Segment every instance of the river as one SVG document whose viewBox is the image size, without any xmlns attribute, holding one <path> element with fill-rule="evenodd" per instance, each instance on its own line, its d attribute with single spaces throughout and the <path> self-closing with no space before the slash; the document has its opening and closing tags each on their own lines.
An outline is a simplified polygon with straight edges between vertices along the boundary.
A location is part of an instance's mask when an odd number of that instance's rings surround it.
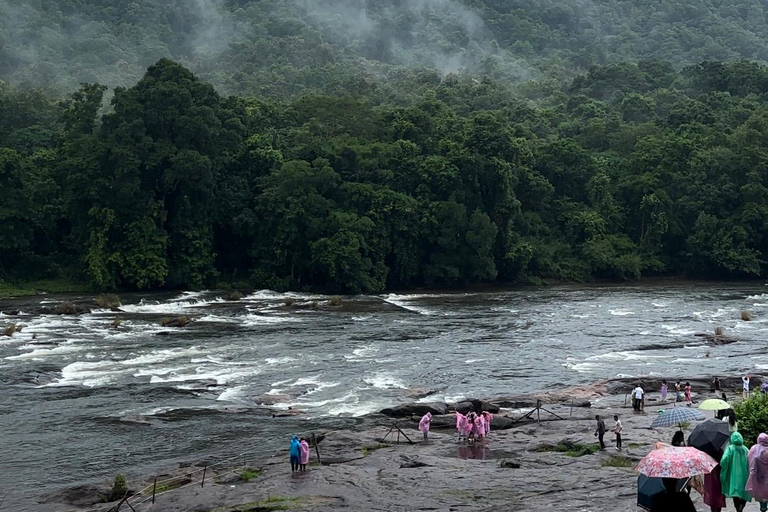
<svg viewBox="0 0 768 512">
<path fill-rule="evenodd" d="M 283 446 L 291 433 L 350 426 L 373 421 L 368 414 L 432 390 L 426 401 L 516 394 L 622 376 L 729 374 L 768 369 L 768 289 L 760 283 L 674 283 L 610 286 L 570 286 L 471 293 L 399 294 L 345 297 L 341 306 L 331 306 L 326 296 L 258 291 L 235 303 L 224 300 L 226 294 L 211 292 L 123 295 L 122 314 L 100 309 L 80 316 L 0 315 L 0 327 L 16 321 L 27 325 L 20 334 L 0 338 L 0 429 L 1 433 L 0 498 L 7 493 L 4 510 L 43 510 L 34 502 L 38 494 L 82 483 L 106 483 L 121 471 L 134 478 L 183 461 L 234 454 L 245 449 L 269 452 Z M 18 308 L 23 312 L 69 300 L 85 304 L 93 301 L 88 296 L 40 296 L 32 298 L 0 301 L 0 312 Z M 695 333 L 712 331 L 719 325 L 740 342 L 716 347 L 707 346 Z M 188 315 L 196 320 L 182 330 L 159 327 L 161 317 Z M 297 418 L 272 418 L 268 413 L 289 408 L 305 412 Z M 741 310 L 753 311 L 754 321 L 741 321 Z M 117 330 L 110 325 L 117 315 L 124 320 Z M 271 408 L 255 405 L 266 400 Z"/>
</svg>

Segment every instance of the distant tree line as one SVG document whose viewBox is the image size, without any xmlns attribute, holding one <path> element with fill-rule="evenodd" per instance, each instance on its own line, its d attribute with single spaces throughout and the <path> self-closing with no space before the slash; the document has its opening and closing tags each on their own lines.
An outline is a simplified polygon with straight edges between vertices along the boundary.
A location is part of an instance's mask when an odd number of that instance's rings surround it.
<svg viewBox="0 0 768 512">
<path fill-rule="evenodd" d="M 101 290 L 207 286 L 232 280 L 258 287 L 361 293 L 419 286 L 453 286 L 483 282 L 537 283 L 546 280 L 634 279 L 644 275 L 680 275 L 726 278 L 766 276 L 768 265 L 768 68 L 752 61 L 707 62 L 677 71 L 669 64 L 653 60 L 594 67 L 561 88 L 512 90 L 505 82 L 453 75 L 390 103 L 361 91 L 349 96 L 308 95 L 294 100 L 222 96 L 180 64 L 164 59 L 151 66 L 135 87 L 117 88 L 104 114 L 105 86 L 86 83 L 62 102 L 38 90 L 0 85 L 0 280 L 79 275 Z"/>
</svg>

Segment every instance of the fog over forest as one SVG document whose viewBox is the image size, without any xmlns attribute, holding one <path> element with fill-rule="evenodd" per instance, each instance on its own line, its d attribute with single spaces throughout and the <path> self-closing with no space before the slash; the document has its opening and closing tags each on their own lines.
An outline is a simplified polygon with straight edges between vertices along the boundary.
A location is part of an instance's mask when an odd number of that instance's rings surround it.
<svg viewBox="0 0 768 512">
<path fill-rule="evenodd" d="M 435 69 L 442 75 L 460 72 L 512 81 L 547 78 L 563 81 L 593 65 L 653 58 L 667 61 L 677 66 L 712 59 L 768 59 L 766 9 L 762 2 L 711 1 L 633 2 L 622 0 L 467 1 L 457 0 L 287 0 L 257 1 L 233 0 L 140 0 L 129 2 L 110 0 L 63 0 L 59 2 L 0 0 L 0 78 L 10 83 L 72 91 L 81 82 L 99 82 L 111 87 L 133 85 L 148 66 L 162 58 L 177 59 L 223 92 L 284 94 L 293 95 L 312 90 L 333 88 L 313 81 L 318 67 L 353 80 L 383 80 L 401 75 L 404 69 Z M 283 78 L 292 83 L 282 89 L 273 84 Z"/>
</svg>

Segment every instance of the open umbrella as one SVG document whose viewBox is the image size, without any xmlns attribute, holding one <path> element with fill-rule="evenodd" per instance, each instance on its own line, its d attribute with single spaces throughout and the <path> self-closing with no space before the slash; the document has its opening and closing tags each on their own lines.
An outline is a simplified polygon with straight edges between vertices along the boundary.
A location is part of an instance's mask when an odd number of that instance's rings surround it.
<svg viewBox="0 0 768 512">
<path fill-rule="evenodd" d="M 696 420 L 702 420 L 706 417 L 700 412 L 698 410 L 685 407 L 676 407 L 665 410 L 655 418 L 651 426 L 653 428 L 680 425 Z"/>
<path fill-rule="evenodd" d="M 637 505 L 647 510 L 651 509 L 653 498 L 655 495 L 665 491 L 662 479 L 660 478 L 649 477 L 645 475 L 641 474 L 638 477 L 637 485 L 638 489 L 637 500 Z M 681 492 L 685 486 L 688 479 L 679 479 L 676 483 L 676 491 Z"/>
<path fill-rule="evenodd" d="M 730 437 L 729 425 L 725 422 L 715 419 L 711 419 L 699 424 L 688 437 L 687 445 L 698 449 L 709 455 L 715 459 L 720 460 L 729 441 Z"/>
<path fill-rule="evenodd" d="M 642 459 L 635 469 L 648 477 L 669 478 L 683 478 L 710 473 L 718 463 L 709 455 L 693 447 L 677 447 L 665 446 L 652 451 Z"/>
<path fill-rule="evenodd" d="M 731 408 L 731 405 L 727 402 L 720 399 L 707 399 L 700 404 L 698 408 L 701 410 L 711 410 L 715 411 L 729 409 Z"/>
</svg>

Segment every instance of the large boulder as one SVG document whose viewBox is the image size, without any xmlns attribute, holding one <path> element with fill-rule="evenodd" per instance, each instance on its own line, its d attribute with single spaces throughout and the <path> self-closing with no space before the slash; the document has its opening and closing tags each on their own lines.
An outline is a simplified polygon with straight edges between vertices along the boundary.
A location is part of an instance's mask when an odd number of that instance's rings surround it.
<svg viewBox="0 0 768 512">
<path fill-rule="evenodd" d="M 405 404 L 381 410 L 380 413 L 390 417 L 406 417 L 416 415 L 423 415 L 428 412 L 434 415 L 442 415 L 446 414 L 448 409 L 446 403 L 435 402 L 430 403 L 413 403 Z"/>
<path fill-rule="evenodd" d="M 460 402 L 455 405 L 455 410 L 463 414 L 473 411 L 476 413 L 480 413 L 486 411 L 495 414 L 500 411 L 500 407 L 498 405 L 485 401 L 477 399 L 465 399 L 464 401 Z"/>
</svg>

